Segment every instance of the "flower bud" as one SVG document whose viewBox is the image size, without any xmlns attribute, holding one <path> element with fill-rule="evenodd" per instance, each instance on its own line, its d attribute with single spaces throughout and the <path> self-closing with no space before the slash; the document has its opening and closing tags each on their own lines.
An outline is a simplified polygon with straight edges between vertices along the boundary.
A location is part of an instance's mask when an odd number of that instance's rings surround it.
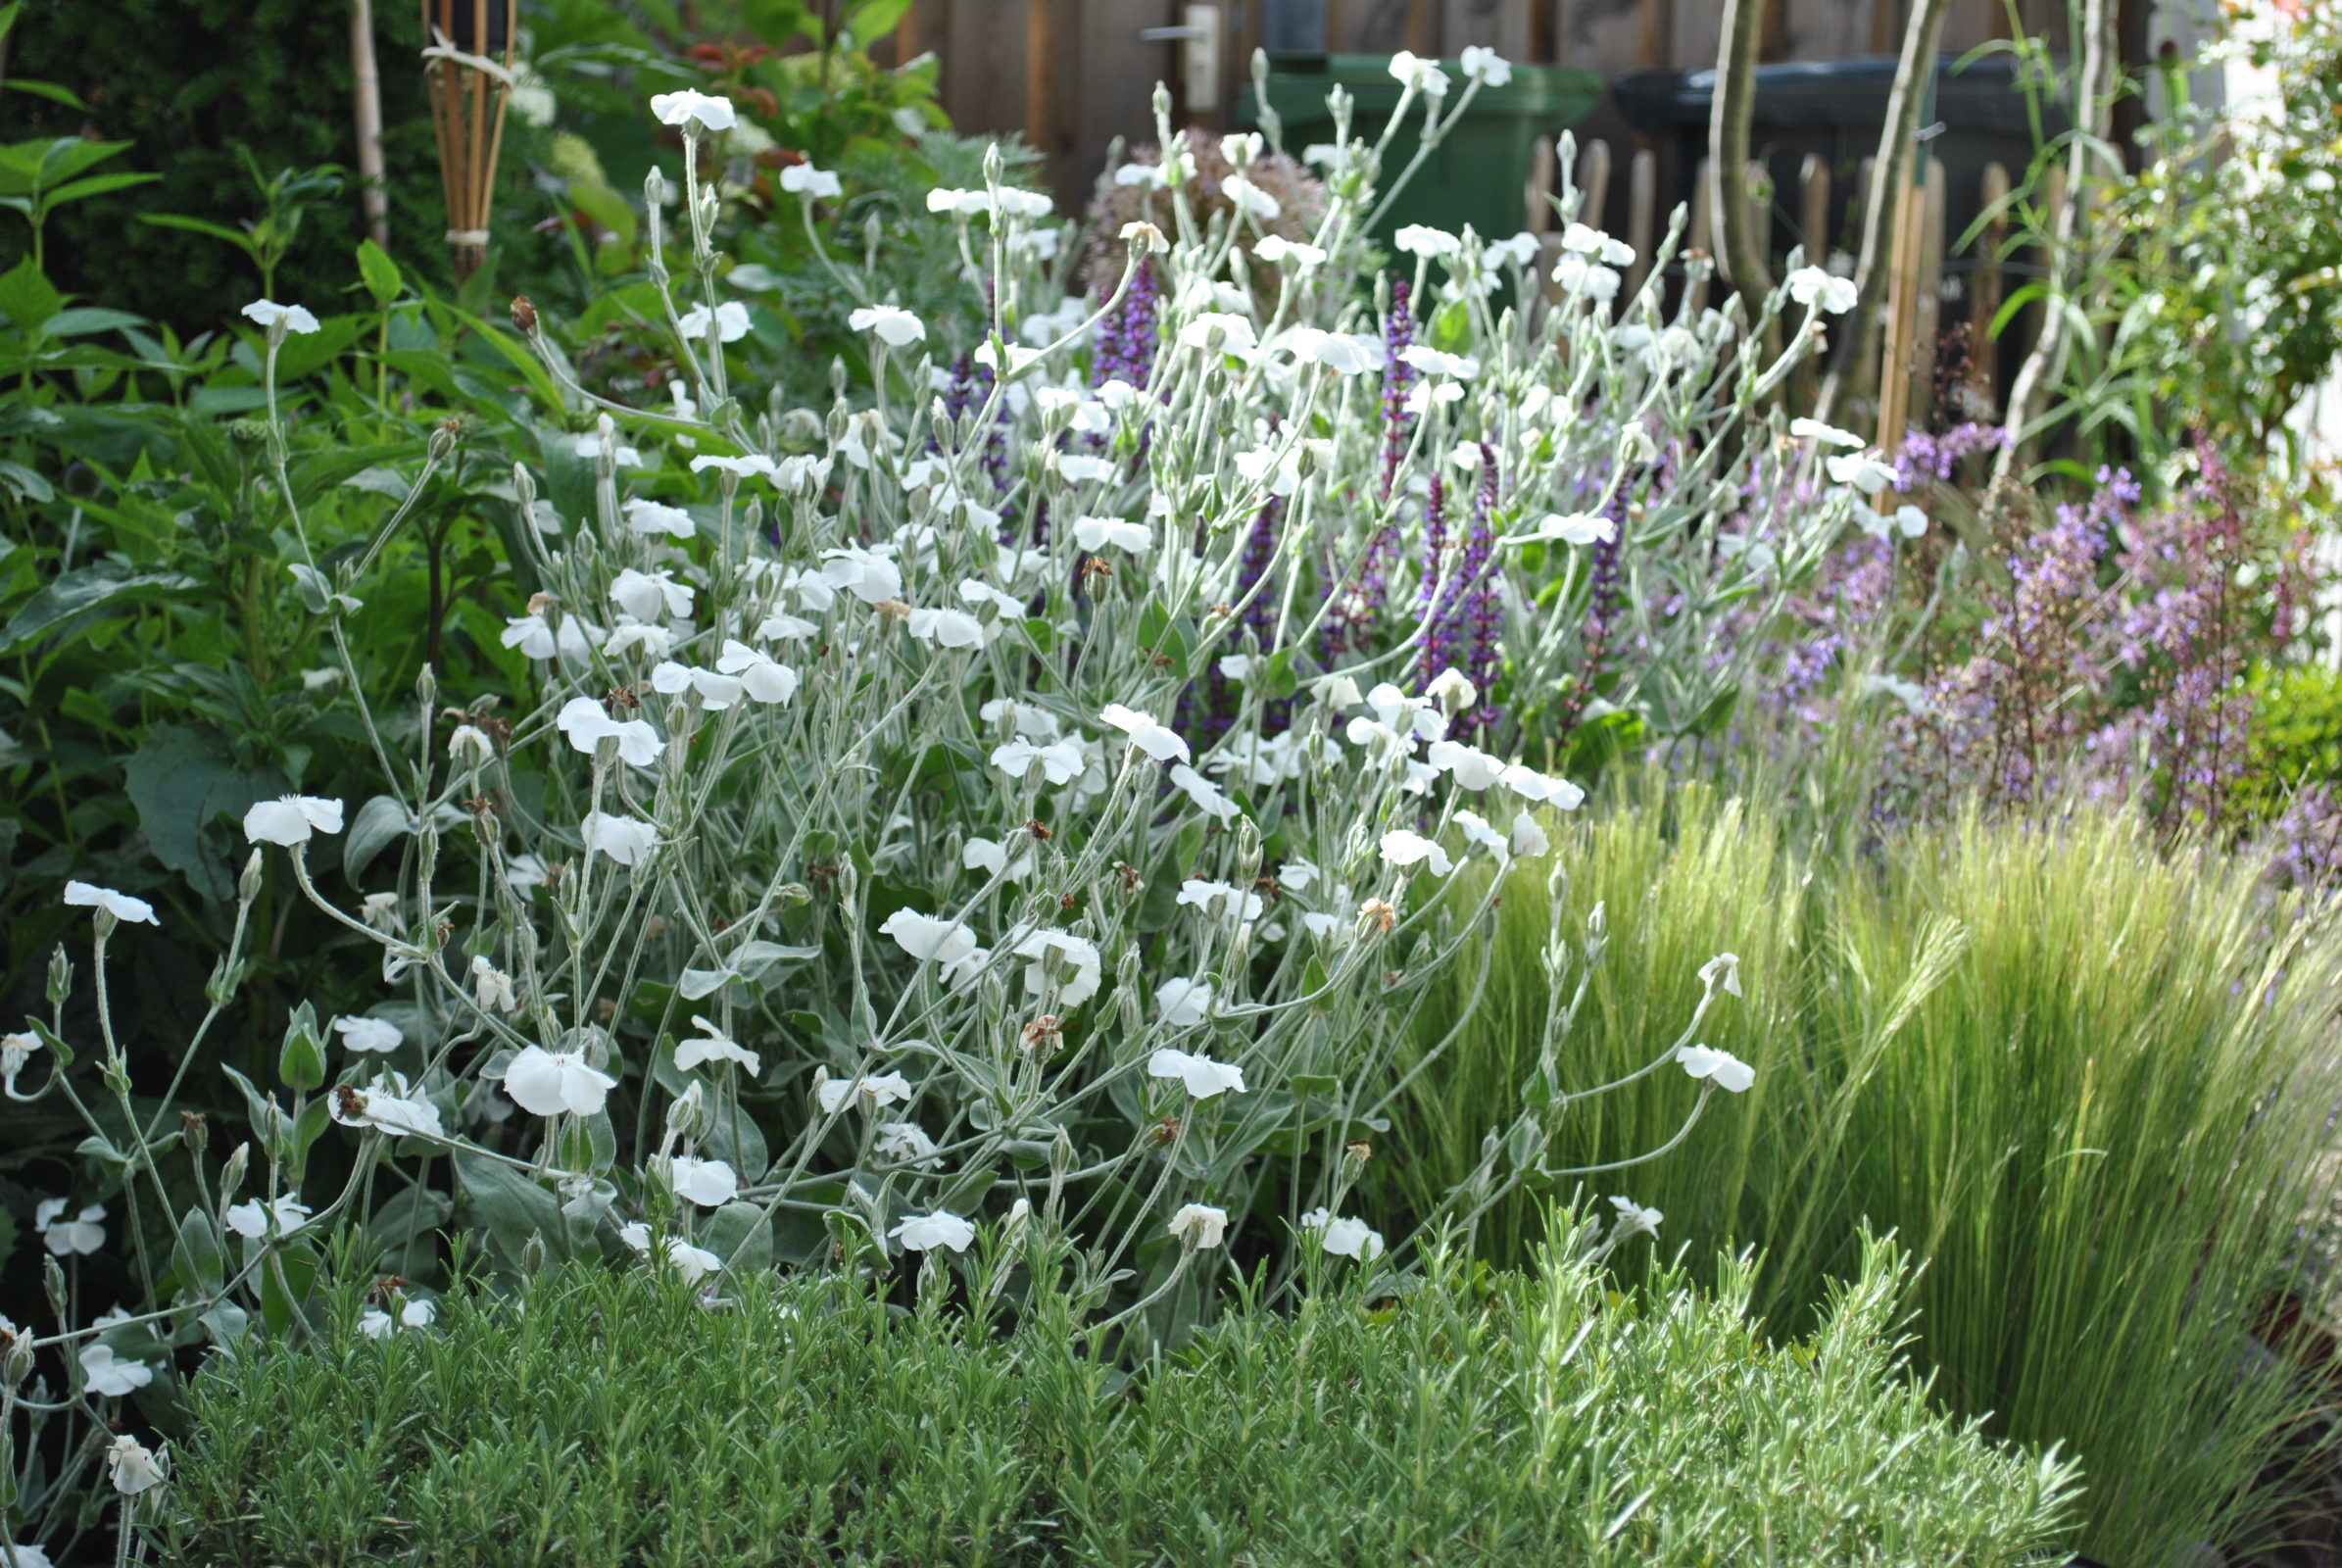
<svg viewBox="0 0 2342 1568">
<path fill-rule="evenodd" d="M 436 870 L 436 859 L 439 848 L 439 833 L 435 822 L 426 817 L 418 834 L 417 872 L 420 883 L 426 886 L 432 881 Z"/>
<path fill-rule="evenodd" d="M 183 1139 L 192 1158 L 200 1161 L 208 1147 L 209 1119 L 205 1113 L 193 1111 L 183 1111 L 180 1118 Z"/>
<path fill-rule="evenodd" d="M 64 944 L 60 943 L 53 952 L 47 971 L 45 996 L 53 1008 L 62 1006 L 72 991 L 73 968 Z M 256 859 L 259 852 L 255 851 Z"/>
<path fill-rule="evenodd" d="M 52 1313 L 61 1324 L 65 1322 L 68 1305 L 68 1283 L 56 1255 L 44 1256 L 44 1292 Z"/>
<path fill-rule="evenodd" d="M 428 460 L 434 464 L 443 462 L 454 452 L 461 429 L 459 421 L 452 419 L 441 419 L 433 428 L 428 438 L 426 450 Z"/>
<path fill-rule="evenodd" d="M 547 1263 L 548 1250 L 541 1231 L 533 1232 L 522 1247 L 519 1259 L 522 1270 L 527 1274 L 534 1275 L 542 1273 Z"/>
<path fill-rule="evenodd" d="M 667 199 L 667 186 L 661 171 L 656 165 L 649 171 L 644 183 L 644 191 L 647 204 L 654 209 L 663 206 Z"/>
<path fill-rule="evenodd" d="M 242 1184 L 248 1168 L 250 1150 L 250 1143 L 240 1143 L 226 1157 L 220 1176 L 220 1200 L 223 1206 L 235 1196 Z"/>
<path fill-rule="evenodd" d="M 512 480 L 515 497 L 523 517 L 533 516 L 537 498 L 537 489 L 533 476 L 524 465 L 516 463 L 512 466 Z"/>
<path fill-rule="evenodd" d="M 694 1080 L 684 1093 L 671 1102 L 666 1114 L 665 1129 L 667 1137 L 685 1144 L 691 1144 L 706 1136 L 711 1124 L 705 1087 L 701 1081 Z"/>
<path fill-rule="evenodd" d="M 511 317 L 513 326 L 524 335 L 533 335 L 539 328 L 539 318 L 532 301 L 525 295 L 515 295 L 511 304 Z"/>
<path fill-rule="evenodd" d="M 256 847 L 251 853 L 239 875 L 238 886 L 238 899 L 240 904 L 248 906 L 257 901 L 263 886 L 264 856 Z"/>
<path fill-rule="evenodd" d="M 33 1336 L 29 1331 L 19 1331 L 12 1334 L 0 1334 L 0 1339 L 6 1339 L 5 1353 L 0 1355 L 0 1389 L 16 1390 L 28 1379 L 34 1366 Z"/>
</svg>

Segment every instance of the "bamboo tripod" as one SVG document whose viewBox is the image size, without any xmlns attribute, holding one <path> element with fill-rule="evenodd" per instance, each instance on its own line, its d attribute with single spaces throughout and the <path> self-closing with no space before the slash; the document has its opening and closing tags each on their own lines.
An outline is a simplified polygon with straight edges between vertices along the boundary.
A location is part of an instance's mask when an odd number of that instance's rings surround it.
<svg viewBox="0 0 2342 1568">
<path fill-rule="evenodd" d="M 486 260 L 494 182 L 512 76 L 512 70 L 516 42 L 512 0 L 422 0 L 422 18 L 427 45 L 423 52 L 448 214 L 447 239 L 459 282 L 466 278 Z"/>
</svg>

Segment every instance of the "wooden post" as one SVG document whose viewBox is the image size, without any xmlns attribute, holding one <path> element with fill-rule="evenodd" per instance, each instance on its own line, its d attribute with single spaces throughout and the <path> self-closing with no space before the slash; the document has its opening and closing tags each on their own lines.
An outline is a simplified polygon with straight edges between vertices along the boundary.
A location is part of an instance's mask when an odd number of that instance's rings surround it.
<svg viewBox="0 0 2342 1568">
<path fill-rule="evenodd" d="M 1027 0 L 1027 66 L 1025 120 L 1027 140 L 1052 165 L 1057 154 L 1054 95 L 1057 34 L 1053 0 Z"/>
<path fill-rule="evenodd" d="M 1657 153 L 1648 147 L 1636 150 L 1631 162 L 1628 229 L 1627 240 L 1635 253 L 1626 282 L 1626 294 L 1631 298 L 1641 289 L 1648 274 L 1652 250 L 1656 236 L 1657 180 Z"/>
<path fill-rule="evenodd" d="M 1435 0 L 1408 0 L 1407 29 L 1408 49 L 1417 56 L 1434 57 L 1438 54 L 1438 19 L 1435 8 Z"/>
<path fill-rule="evenodd" d="M 1923 190 L 1921 223 L 1913 297 L 1914 311 L 1910 406 L 1912 416 L 1924 419 L 1933 407 L 1934 373 L 1940 347 L 1940 301 L 1945 217 L 1945 176 L 1941 165 L 1930 165 Z"/>
<path fill-rule="evenodd" d="M 2006 212 L 1990 219 L 1977 243 L 1976 264 L 1971 274 L 1971 384 L 1983 407 L 1996 408 L 1997 378 L 1997 347 L 1991 335 L 1992 321 L 1999 312 L 2003 295 L 2002 254 L 2010 224 Z M 1981 208 L 1989 214 L 2007 200 L 2011 183 L 2008 170 L 1997 161 L 1987 164 L 1981 179 Z"/>
<path fill-rule="evenodd" d="M 499 158 L 517 32 L 509 0 L 422 0 L 427 78 L 448 212 L 448 241 L 458 281 L 467 278 L 485 259 L 495 172 Z"/>
<path fill-rule="evenodd" d="M 350 22 L 357 160 L 362 205 L 369 236 L 376 245 L 387 250 L 389 243 L 387 191 L 382 141 L 382 120 L 378 66 L 374 42 L 370 0 L 352 0 Z"/>
<path fill-rule="evenodd" d="M 1716 226 L 1717 178 L 1712 160 L 1703 158 L 1697 164 L 1693 184 L 1694 193 L 1686 258 L 1703 257 L 1711 262 L 1709 277 L 1687 284 L 1690 315 L 1695 317 L 1705 308 L 1713 270 L 1713 249 Z"/>
<path fill-rule="evenodd" d="M 1586 144 L 1579 159 L 1576 181 L 1584 194 L 1579 208 L 1579 220 L 1596 228 L 1606 228 L 1607 198 L 1612 169 L 1611 150 L 1607 140 L 1595 139 Z"/>
<path fill-rule="evenodd" d="M 1524 230 L 1535 235 L 1543 235 L 1551 224 L 1553 210 L 1548 197 L 1556 190 L 1556 151 L 1552 137 L 1539 137 L 1534 145 L 1531 170 L 1524 191 Z"/>
<path fill-rule="evenodd" d="M 1910 364 L 1915 325 L 1920 245 L 1925 212 L 1924 187 L 1907 183 L 1899 193 L 1890 265 L 1885 339 L 1878 379 L 1879 398 L 1877 445 L 1891 458 L 1900 448 L 1909 423 Z"/>
<path fill-rule="evenodd" d="M 1756 255 L 1770 268 L 1774 205 L 1769 192 L 1771 179 L 1769 168 L 1763 160 L 1751 159 L 1744 164 L 1739 197 L 1748 205 L 1747 215 L 1755 244 Z"/>
</svg>

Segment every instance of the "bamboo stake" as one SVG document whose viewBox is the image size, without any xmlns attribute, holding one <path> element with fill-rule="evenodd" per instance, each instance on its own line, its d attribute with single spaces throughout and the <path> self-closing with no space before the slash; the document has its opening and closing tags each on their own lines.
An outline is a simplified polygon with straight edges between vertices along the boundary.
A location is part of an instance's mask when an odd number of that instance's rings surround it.
<svg viewBox="0 0 2342 1568">
<path fill-rule="evenodd" d="M 1580 220 L 1597 228 L 1606 227 L 1608 191 L 1612 171 L 1612 154 L 1607 140 L 1595 139 L 1587 143 L 1579 163 L 1579 183 L 1584 195 L 1580 210 Z"/>
<path fill-rule="evenodd" d="M 1542 236 L 1550 226 L 1554 211 L 1548 197 L 1556 188 L 1556 151 L 1551 137 L 1539 137 L 1534 145 L 1531 168 L 1524 191 L 1524 230 L 1534 235 Z"/>
<path fill-rule="evenodd" d="M 1800 164 L 1799 198 L 1800 246 L 1807 266 L 1827 267 L 1830 252 L 1829 235 L 1831 189 L 1831 178 L 1828 163 L 1819 153 L 1809 153 Z M 1799 365 L 1792 378 L 1792 397 L 1797 409 L 1811 410 L 1817 389 L 1815 362 L 1811 356 Z"/>
<path fill-rule="evenodd" d="M 1698 162 L 1694 176 L 1694 197 L 1686 259 L 1699 258 L 1713 260 L 1717 184 L 1713 160 L 1703 159 Z M 1714 272 L 1711 268 L 1710 275 L 1688 285 L 1689 310 L 1694 317 L 1705 308 L 1710 280 Z"/>
<path fill-rule="evenodd" d="M 1630 172 L 1628 241 L 1635 253 L 1626 282 L 1626 294 L 1630 299 L 1640 290 L 1648 274 L 1650 257 L 1655 238 L 1657 196 L 1657 154 L 1652 148 L 1641 148 L 1633 155 Z"/>
<path fill-rule="evenodd" d="M 361 199 L 369 238 L 386 251 L 389 245 L 387 190 L 382 143 L 382 121 L 378 61 L 375 53 L 370 0 L 352 0 L 350 22 L 354 110 Z"/>
<path fill-rule="evenodd" d="M 1918 255 L 1913 295 L 1914 317 L 1911 382 L 1908 406 L 1914 418 L 1925 419 L 1933 405 L 1934 373 L 1940 347 L 1940 302 L 1945 218 L 1945 177 L 1940 166 L 1931 166 L 1923 189 Z"/>
<path fill-rule="evenodd" d="M 1877 445 L 1890 457 L 1899 450 L 1908 427 L 1911 380 L 1908 372 L 1916 318 L 1916 298 L 1926 196 L 1922 186 L 1908 183 L 1900 190 L 1890 270 L 1884 353 L 1878 373 L 1879 400 Z"/>
<path fill-rule="evenodd" d="M 2005 211 L 1990 220 L 1979 238 L 1976 269 L 1972 273 L 1971 323 L 1971 383 L 1982 408 L 1995 408 L 1997 383 L 1997 346 L 1992 338 L 1991 325 L 2001 307 L 2003 292 L 2002 254 L 2010 224 Z M 1981 179 L 1981 199 L 1984 211 L 1991 212 L 2007 200 L 2011 182 L 2007 169 L 1997 161 L 1987 164 Z"/>
<path fill-rule="evenodd" d="M 421 0 L 424 31 L 429 43 L 426 72 L 448 213 L 448 241 L 459 283 L 467 277 L 485 261 L 493 204 L 495 172 L 500 153 L 516 41 L 512 0 Z"/>
</svg>

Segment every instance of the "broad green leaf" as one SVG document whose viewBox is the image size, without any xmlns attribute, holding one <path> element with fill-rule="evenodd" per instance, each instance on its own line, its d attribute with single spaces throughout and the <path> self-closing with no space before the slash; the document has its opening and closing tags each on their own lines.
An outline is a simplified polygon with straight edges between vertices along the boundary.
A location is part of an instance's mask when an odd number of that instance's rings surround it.
<svg viewBox="0 0 2342 1568">
<path fill-rule="evenodd" d="M 215 827 L 221 817 L 240 817 L 254 803 L 285 793 L 291 786 L 275 768 L 246 770 L 237 765 L 224 740 L 210 732 L 165 724 L 150 730 L 124 768 L 126 792 L 138 814 L 140 827 L 162 864 L 182 874 L 207 902 L 223 905 L 234 898 L 233 836 Z"/>
<path fill-rule="evenodd" d="M 44 635 L 85 617 L 108 612 L 125 612 L 138 606 L 186 598 L 201 588 L 196 579 L 174 572 L 132 572 L 114 561 L 104 561 L 67 572 L 43 587 L 0 630 L 0 654 L 20 654 Z"/>
<path fill-rule="evenodd" d="M 181 1221 L 171 1258 L 171 1268 L 185 1284 L 192 1286 L 207 1296 L 218 1295 L 224 1283 L 223 1254 L 220 1237 L 209 1215 L 200 1207 L 190 1207 Z"/>
<path fill-rule="evenodd" d="M 414 831 L 413 822 L 404 805 L 393 796 L 377 795 L 366 801 L 359 809 L 352 820 L 345 842 L 343 864 L 345 875 L 354 886 L 366 868 L 380 851 L 396 839 Z"/>
<path fill-rule="evenodd" d="M 27 256 L 0 277 L 0 311 L 19 328 L 31 335 L 39 324 L 56 318 L 67 298 L 50 283 Z"/>
<path fill-rule="evenodd" d="M 46 193 L 43 198 L 44 205 L 50 208 L 159 180 L 163 176 L 150 172 L 119 172 L 90 176 L 71 182 Z"/>
<path fill-rule="evenodd" d="M 360 243 L 357 254 L 363 281 L 377 305 L 387 306 L 398 298 L 404 287 L 403 274 L 393 259 L 369 237 Z"/>
<path fill-rule="evenodd" d="M 46 336 L 59 338 L 100 332 L 143 324 L 147 318 L 124 311 L 94 307 L 80 307 L 62 311 L 42 324 L 40 330 Z"/>
<path fill-rule="evenodd" d="M 722 1206 L 703 1221 L 697 1244 L 724 1260 L 734 1274 L 769 1268 L 773 1259 L 770 1227 L 765 1221 L 761 1205 L 735 1201 Z"/>
<path fill-rule="evenodd" d="M 318 1033 L 314 1006 L 306 1000 L 292 1009 L 280 1050 L 278 1067 L 281 1081 L 298 1093 L 308 1093 L 321 1087 L 325 1075 L 324 1048 Z"/>
<path fill-rule="evenodd" d="M 549 1257 L 561 1257 L 567 1250 L 560 1202 L 553 1193 L 516 1170 L 483 1154 L 458 1151 L 451 1155 L 464 1201 L 472 1220 L 486 1230 L 497 1249 L 512 1265 L 517 1265 L 531 1237 L 542 1236 Z"/>
</svg>

